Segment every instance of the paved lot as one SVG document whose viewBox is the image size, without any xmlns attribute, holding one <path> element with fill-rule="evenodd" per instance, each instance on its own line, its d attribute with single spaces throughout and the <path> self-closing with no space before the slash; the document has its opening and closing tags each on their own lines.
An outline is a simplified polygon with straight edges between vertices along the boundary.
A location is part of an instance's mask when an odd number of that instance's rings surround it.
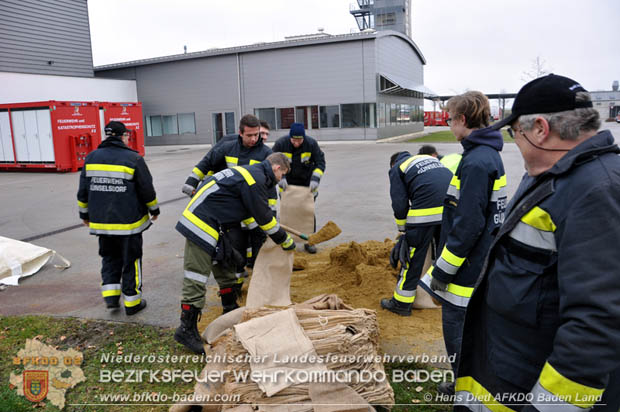
<svg viewBox="0 0 620 412">
<path fill-rule="evenodd" d="M 327 170 L 323 179 L 317 204 L 317 216 L 319 226 L 332 219 L 343 229 L 343 234 L 326 245 L 332 245 L 348 241 L 382 240 L 396 234 L 390 204 L 387 174 L 389 157 L 394 152 L 406 149 L 415 154 L 421 144 L 360 142 L 334 143 L 322 144 L 327 159 Z M 179 191 L 187 175 L 207 150 L 209 146 L 159 146 L 147 148 L 146 159 L 153 175 L 161 207 L 162 215 L 144 235 L 144 295 L 150 307 L 130 320 L 165 326 L 177 326 L 178 320 L 184 239 L 173 228 L 187 202 Z M 124 314 L 110 314 L 104 309 L 100 295 L 100 259 L 97 253 L 97 238 L 89 235 L 86 227 L 80 227 L 37 238 L 32 243 L 56 250 L 72 262 L 71 268 L 61 271 L 48 265 L 37 274 L 22 281 L 19 287 L 10 287 L 0 293 L 0 315 L 30 314 L 46 314 L 126 321 Z M 75 195 L 77 190 L 78 173 L 0 173 L 0 235 L 16 239 L 27 239 L 79 224 Z M 502 154 L 507 173 L 509 196 L 513 194 L 524 171 L 522 161 L 515 144 L 507 144 Z M 440 153 L 460 152 L 460 144 L 436 144 Z M 614 123 L 612 127 L 616 136 L 620 136 L 620 128 Z"/>
</svg>

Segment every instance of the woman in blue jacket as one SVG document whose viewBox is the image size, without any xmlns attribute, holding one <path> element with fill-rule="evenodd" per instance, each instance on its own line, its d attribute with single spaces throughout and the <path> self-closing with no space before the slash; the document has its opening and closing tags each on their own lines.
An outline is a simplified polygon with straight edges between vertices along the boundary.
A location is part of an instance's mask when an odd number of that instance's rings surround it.
<svg viewBox="0 0 620 412">
<path fill-rule="evenodd" d="M 440 245 L 441 254 L 420 282 L 431 295 L 442 302 L 442 317 L 444 340 L 455 373 L 462 336 L 465 311 L 494 233 L 503 221 L 506 202 L 506 180 L 502 160 L 499 154 L 504 144 L 501 132 L 489 129 L 490 108 L 487 96 L 475 90 L 451 98 L 447 104 L 450 129 L 464 149 L 462 159 L 450 184 L 444 204 Z M 445 393 L 453 393 L 453 384 L 440 385 L 439 390 Z"/>
</svg>

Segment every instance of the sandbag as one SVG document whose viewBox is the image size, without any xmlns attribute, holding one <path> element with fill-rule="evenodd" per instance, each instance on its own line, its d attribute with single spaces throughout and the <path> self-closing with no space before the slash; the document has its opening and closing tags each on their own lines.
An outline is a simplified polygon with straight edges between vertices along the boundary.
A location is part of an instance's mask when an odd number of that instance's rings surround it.
<svg viewBox="0 0 620 412">
<path fill-rule="evenodd" d="M 240 322 L 240 321 L 246 306 L 235 309 L 220 316 L 211 322 L 205 329 L 202 334 L 202 337 L 207 343 L 212 344 L 215 340 L 221 336 L 229 329 Z"/>
<path fill-rule="evenodd" d="M 310 234 L 314 232 L 314 221 L 315 207 L 313 194 L 307 186 L 288 185 L 287 189 L 281 194 L 280 207 L 280 222 L 285 225 L 297 230 L 305 234 Z M 296 243 L 304 243 L 306 242 L 295 235 L 292 236 Z"/>
<path fill-rule="evenodd" d="M 412 307 L 415 309 L 433 309 L 440 308 L 442 305 L 437 304 L 431 296 L 426 291 L 426 290 L 419 286 L 417 286 L 416 293 L 416 297 Z M 431 265 L 432 261 L 431 257 L 432 253 L 431 248 L 429 247 L 421 275 L 423 277 Z"/>
<path fill-rule="evenodd" d="M 290 251 L 283 250 L 281 246 L 276 244 L 269 237 L 261 248 L 256 260 L 251 277 L 246 300 L 246 307 L 251 308 L 261 307 L 267 305 L 287 306 L 291 304 L 290 293 L 290 282 L 293 266 L 294 254 Z"/>
<path fill-rule="evenodd" d="M 18 286 L 19 279 L 25 277 L 33 275 L 56 256 L 62 261 L 62 265 L 54 265 L 58 268 L 68 268 L 71 264 L 68 260 L 55 251 L 28 243 L 4 237 L 0 237 L 0 284 L 4 284 L 14 286 Z"/>
</svg>

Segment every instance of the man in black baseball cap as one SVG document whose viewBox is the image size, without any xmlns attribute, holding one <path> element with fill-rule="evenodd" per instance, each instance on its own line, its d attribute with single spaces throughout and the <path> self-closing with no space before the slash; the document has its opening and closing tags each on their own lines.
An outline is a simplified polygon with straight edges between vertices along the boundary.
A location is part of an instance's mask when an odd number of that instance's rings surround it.
<svg viewBox="0 0 620 412">
<path fill-rule="evenodd" d="M 111 121 L 105 126 L 104 131 L 106 136 L 113 136 L 121 138 L 125 144 L 127 144 L 129 135 L 131 132 L 131 130 L 126 128 L 125 124 L 121 122 L 115 121 Z"/>
<path fill-rule="evenodd" d="M 526 84 L 516 96 L 511 116 L 490 127 L 497 129 L 508 124 L 524 160 L 527 172 L 511 202 L 490 249 L 467 309 L 456 382 L 456 404 L 476 411 L 491 399 L 496 408 L 512 399 L 522 399 L 526 405 L 520 411 L 618 411 L 620 407 L 620 282 L 617 257 L 620 240 L 620 150 L 609 130 L 599 131 L 600 121 L 598 111 L 593 109 L 589 93 L 577 82 L 565 77 L 551 74 Z"/>
</svg>

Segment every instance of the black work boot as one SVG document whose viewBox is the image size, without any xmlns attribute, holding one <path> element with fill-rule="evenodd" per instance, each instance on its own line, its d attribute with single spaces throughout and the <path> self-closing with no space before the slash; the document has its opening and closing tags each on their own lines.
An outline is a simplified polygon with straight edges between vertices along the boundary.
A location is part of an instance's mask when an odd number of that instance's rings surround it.
<svg viewBox="0 0 620 412">
<path fill-rule="evenodd" d="M 125 311 L 126 315 L 131 316 L 136 314 L 145 308 L 146 308 L 147 304 L 146 300 L 142 298 L 140 304 L 137 305 L 132 307 L 125 307 Z"/>
<path fill-rule="evenodd" d="M 454 395 L 455 393 L 455 386 L 454 382 L 443 382 L 438 385 L 437 390 L 440 393 L 444 395 Z"/>
<path fill-rule="evenodd" d="M 181 325 L 175 330 L 174 338 L 176 341 L 197 354 L 204 354 L 204 350 L 203 343 L 197 328 L 197 324 L 201 311 L 201 310 L 192 305 L 182 304 Z"/>
<path fill-rule="evenodd" d="M 236 300 L 237 296 L 233 287 L 229 288 L 220 289 L 219 294 L 221 298 L 223 310 L 223 314 L 231 311 L 239 307 Z"/>
<path fill-rule="evenodd" d="M 236 299 L 240 299 L 242 294 L 243 281 L 242 283 L 238 283 L 233 286 L 232 288 L 234 293 L 235 293 Z"/>
<path fill-rule="evenodd" d="M 399 302 L 393 298 L 389 299 L 381 299 L 381 307 L 401 316 L 410 316 L 412 309 L 412 304 L 404 303 Z"/>
<path fill-rule="evenodd" d="M 119 309 L 120 309 L 120 299 L 119 295 L 114 297 L 108 297 L 104 298 L 104 301 L 107 309 L 113 311 Z"/>
</svg>

